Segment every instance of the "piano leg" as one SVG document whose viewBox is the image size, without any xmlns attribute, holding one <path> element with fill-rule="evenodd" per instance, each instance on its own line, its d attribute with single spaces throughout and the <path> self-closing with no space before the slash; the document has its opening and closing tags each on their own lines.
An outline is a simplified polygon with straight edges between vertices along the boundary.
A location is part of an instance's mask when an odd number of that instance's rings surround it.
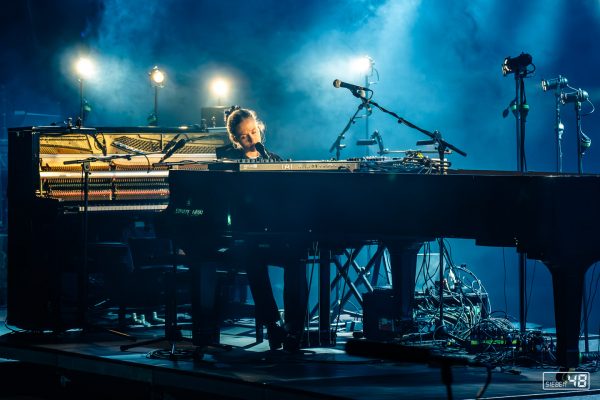
<svg viewBox="0 0 600 400">
<path fill-rule="evenodd" d="M 585 281 L 585 272 L 588 266 L 586 263 L 576 263 L 570 261 L 556 265 L 548 265 L 552 274 L 554 294 L 555 322 L 556 326 L 557 346 L 556 352 L 558 364 L 562 367 L 573 368 L 578 366 L 579 362 L 579 343 L 582 303 L 583 286 Z"/>
<path fill-rule="evenodd" d="M 218 309 L 216 301 L 217 273 L 217 262 L 199 262 L 190 266 L 191 284 L 192 326 L 192 341 L 194 345 L 199 346 L 211 345 L 220 343 L 220 335 Z"/>
<path fill-rule="evenodd" d="M 308 285 L 306 275 L 307 268 L 305 262 L 298 257 L 288 261 L 284 267 L 284 296 L 285 318 L 285 324 L 289 334 L 296 335 L 300 340 L 303 336 L 308 310 Z"/>
<path fill-rule="evenodd" d="M 330 296 L 331 292 L 330 286 L 331 274 L 331 267 L 332 257 L 331 250 L 325 248 L 321 250 L 319 265 L 319 335 L 320 343 L 325 346 L 330 346 L 332 341 L 331 332 L 331 315 L 330 310 L 331 300 Z"/>
<path fill-rule="evenodd" d="M 392 288 L 398 312 L 399 310 L 398 318 L 401 320 L 412 320 L 412 316 L 414 299 L 417 254 L 422 245 L 422 242 L 404 241 L 385 242 L 390 255 L 390 263 L 392 278 Z"/>
</svg>

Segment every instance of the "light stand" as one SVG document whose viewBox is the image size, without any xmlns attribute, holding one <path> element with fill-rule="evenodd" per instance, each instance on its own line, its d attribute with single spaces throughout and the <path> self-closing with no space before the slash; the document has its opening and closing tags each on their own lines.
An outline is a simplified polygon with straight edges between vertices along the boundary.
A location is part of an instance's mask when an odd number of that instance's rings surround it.
<svg viewBox="0 0 600 400">
<path fill-rule="evenodd" d="M 79 112 L 79 116 L 75 126 L 81 127 L 84 124 L 86 108 L 86 102 L 84 98 L 83 93 L 84 79 L 88 79 L 92 77 L 95 72 L 95 68 L 94 65 L 90 59 L 85 57 L 81 57 L 75 65 L 75 69 L 77 74 L 79 85 L 79 95 L 80 99 Z"/>
<path fill-rule="evenodd" d="M 578 173 L 579 175 L 583 174 L 583 155 L 592 142 L 583 132 L 581 126 L 581 100 L 585 97 L 587 100 L 587 93 L 579 88 L 577 95 L 581 95 L 574 104 L 576 119 L 576 132 L 578 163 Z M 589 329 L 587 295 L 586 286 L 584 283 L 582 292 L 583 302 L 583 325 L 584 339 L 585 353 L 589 352 Z"/>
<path fill-rule="evenodd" d="M 582 139 L 583 141 L 581 126 L 581 101 L 576 101 L 574 106 L 575 110 L 576 120 L 576 128 L 577 136 L 576 134 L 577 146 L 577 155 L 578 173 L 580 176 L 583 172 L 583 154 L 585 151 L 582 145 Z"/>
<path fill-rule="evenodd" d="M 582 101 L 588 100 L 589 95 L 585 90 L 579 89 L 576 92 L 567 94 L 562 94 L 561 99 L 563 103 L 574 102 L 575 113 L 576 117 L 576 128 L 577 152 L 578 170 L 578 174 L 583 174 L 583 156 L 585 152 L 591 145 L 591 141 L 589 137 L 586 136 L 582 130 L 581 123 L 581 111 Z"/>
<path fill-rule="evenodd" d="M 154 107 L 152 115 L 149 118 L 149 126 L 158 126 L 158 96 L 159 88 L 164 87 L 164 83 L 166 79 L 166 74 L 156 66 L 148 73 L 151 83 L 154 88 Z"/>
<path fill-rule="evenodd" d="M 560 112 L 560 108 L 562 96 L 562 89 L 568 85 L 568 79 L 560 75 L 556 78 L 541 81 L 543 91 L 554 89 L 555 101 L 555 129 L 556 151 L 556 171 L 562 174 L 562 138 L 564 131 L 564 126 L 561 121 Z"/>
<path fill-rule="evenodd" d="M 513 58 L 509 57 L 505 58 L 502 67 L 503 76 L 513 73 L 515 77 L 515 106 L 514 113 L 516 125 L 517 163 L 517 169 L 521 174 L 527 171 L 525 151 L 525 133 L 526 119 L 529 109 L 526 99 L 524 82 L 524 78 L 536 69 L 529 70 L 527 66 L 532 65 L 532 59 L 531 55 L 525 53 Z M 523 334 L 526 329 L 525 303 L 526 299 L 526 253 L 519 251 L 519 290 L 520 306 L 519 311 L 520 330 Z"/>
<path fill-rule="evenodd" d="M 154 88 L 154 125 L 157 126 L 158 126 L 158 86 L 155 85 Z"/>
<path fill-rule="evenodd" d="M 562 173 L 562 136 L 564 132 L 564 126 L 561 121 L 560 116 L 560 93 L 557 89 L 555 96 L 556 110 L 555 119 L 556 117 L 555 124 L 556 148 L 557 168 L 557 172 Z"/>
<path fill-rule="evenodd" d="M 369 89 L 371 82 L 369 78 L 372 77 L 375 70 L 374 67 L 374 63 L 373 59 L 367 56 L 366 59 L 368 63 L 368 69 L 365 75 L 365 89 Z M 365 120 L 365 139 L 369 139 L 370 135 L 369 118 L 372 112 L 367 102 L 365 107 L 366 111 L 364 116 Z M 367 157 L 369 154 L 369 149 L 370 148 L 366 147 L 365 152 Z"/>
<path fill-rule="evenodd" d="M 78 80 L 79 82 L 79 94 L 80 100 L 79 119 L 80 123 L 77 125 L 82 126 L 83 126 L 84 122 L 84 108 L 83 87 L 83 79 L 81 76 Z"/>
</svg>

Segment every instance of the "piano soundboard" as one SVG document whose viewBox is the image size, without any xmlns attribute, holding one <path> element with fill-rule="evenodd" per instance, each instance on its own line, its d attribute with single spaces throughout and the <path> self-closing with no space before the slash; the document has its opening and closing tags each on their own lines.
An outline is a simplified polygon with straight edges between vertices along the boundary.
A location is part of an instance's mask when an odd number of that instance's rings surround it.
<svg viewBox="0 0 600 400">
<path fill-rule="evenodd" d="M 167 206 L 169 193 L 168 178 L 169 169 L 207 169 L 207 163 L 216 159 L 215 149 L 229 141 L 225 132 L 209 132 L 185 127 L 171 128 L 140 127 L 132 128 L 84 128 L 78 129 L 63 127 L 12 128 L 8 134 L 11 145 L 10 156 L 12 184 L 19 197 L 37 196 L 43 198 L 58 199 L 61 203 L 71 206 L 82 204 L 84 197 L 84 185 L 83 160 L 93 160 L 86 163 L 89 169 L 88 188 L 89 210 L 98 209 L 106 210 L 137 209 L 130 206 L 159 205 Z M 182 139 L 187 142 L 170 155 L 164 164 L 160 162 L 171 147 Z M 21 176 L 26 175 L 26 179 L 16 178 L 17 173 Z M 99 207 L 92 207 L 97 201 Z"/>
</svg>

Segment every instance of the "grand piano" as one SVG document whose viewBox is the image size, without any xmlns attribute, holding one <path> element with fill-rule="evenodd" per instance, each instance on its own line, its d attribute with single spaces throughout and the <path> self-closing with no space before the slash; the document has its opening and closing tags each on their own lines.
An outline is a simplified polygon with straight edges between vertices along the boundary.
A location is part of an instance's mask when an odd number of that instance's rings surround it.
<svg viewBox="0 0 600 400">
<path fill-rule="evenodd" d="M 98 243 L 127 243 L 128 238 L 153 235 L 155 217 L 168 206 L 169 194 L 168 176 L 170 168 L 203 168 L 206 162 L 215 159 L 215 149 L 228 141 L 223 129 L 188 127 L 108 127 L 82 128 L 63 126 L 19 127 L 9 129 L 8 217 L 9 221 L 8 264 L 8 293 L 7 322 L 21 329 L 37 331 L 59 331 L 81 326 L 82 300 L 78 298 L 84 290 L 82 267 L 86 248 Z M 85 166 L 89 172 L 87 190 L 83 170 Z M 170 151 L 167 163 L 158 163 Z M 85 191 L 89 197 L 85 208 Z"/>
<path fill-rule="evenodd" d="M 340 162 L 318 163 L 283 162 L 278 164 L 232 164 L 205 171 L 171 171 L 169 180 L 170 192 L 169 205 L 162 215 L 165 227 L 187 253 L 199 259 L 211 259 L 210 254 L 223 253 L 247 243 L 262 249 L 308 248 L 315 243 L 331 248 L 359 243 L 380 242 L 390 250 L 393 288 L 402 316 L 411 317 L 414 292 L 416 256 L 421 243 L 437 237 L 474 239 L 481 246 L 513 246 L 530 258 L 542 261 L 552 274 L 557 335 L 557 357 L 561 366 L 574 367 L 579 363 L 579 335 L 585 270 L 600 259 L 600 176 L 590 175 L 581 176 L 531 173 L 525 174 L 488 171 L 450 171 L 443 175 L 373 171 L 358 164 Z"/>
</svg>

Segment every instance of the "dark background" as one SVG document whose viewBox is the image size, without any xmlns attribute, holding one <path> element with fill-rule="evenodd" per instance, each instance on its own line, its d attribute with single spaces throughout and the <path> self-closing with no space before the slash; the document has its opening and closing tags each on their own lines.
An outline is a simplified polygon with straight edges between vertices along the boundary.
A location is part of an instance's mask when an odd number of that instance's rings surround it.
<svg viewBox="0 0 600 400">
<path fill-rule="evenodd" d="M 439 130 L 447 140 L 467 152 L 469 157 L 451 156 L 454 168 L 515 170 L 515 121 L 512 115 L 502 118 L 502 111 L 515 96 L 514 76 L 502 77 L 500 66 L 505 57 L 530 52 L 537 71 L 526 80 L 527 99 L 530 106 L 526 135 L 527 166 L 530 171 L 555 171 L 554 94 L 541 91 L 540 79 L 566 75 L 573 87 L 588 90 L 592 102 L 600 97 L 600 54 L 597 43 L 600 33 L 600 2 L 593 0 L 418 1 L 348 0 L 261 1 L 107 0 L 17 0 L 3 5 L 1 13 L 0 72 L 2 127 L 59 123 L 78 115 L 79 95 L 73 63 L 80 54 L 94 58 L 99 74 L 84 83 L 85 96 L 92 108 L 87 123 L 91 126 L 144 126 L 153 107 L 153 90 L 146 74 L 156 64 L 166 71 L 168 80 L 158 95 L 161 126 L 200 123 L 200 107 L 218 104 L 208 89 L 211 79 L 220 75 L 232 81 L 232 93 L 221 101 L 223 105 L 237 104 L 256 109 L 268 126 L 268 147 L 283 156 L 298 159 L 329 159 L 329 148 L 358 105 L 348 91 L 331 87 L 334 78 L 363 85 L 365 76 L 351 69 L 352 59 L 367 54 L 373 58 L 380 80 L 372 85 L 375 101 L 427 130 Z M 471 241 L 452 242 L 454 261 L 468 264 L 491 292 L 493 308 L 517 315 L 516 255 L 513 249 L 476 248 Z M 353 144 L 377 128 L 389 150 L 413 149 L 423 136 L 376 110 L 369 120 L 370 132 L 359 119 L 346 136 L 343 158 L 365 155 L 365 148 Z M 543 265 L 531 261 L 528 267 L 531 290 L 529 320 L 552 327 L 553 319 L 549 274 Z M 564 134 L 564 171 L 576 172 L 575 116 L 572 103 L 562 107 Z M 584 159 L 584 172 L 600 173 L 599 126 L 598 113 L 583 117 L 583 129 L 593 142 Z M 599 299 L 596 295 L 592 331 L 598 331 Z M 599 200 L 581 198 L 582 219 L 586 203 Z M 587 113 L 593 108 L 585 102 L 582 112 Z M 598 270 L 590 291 L 595 294 Z"/>
</svg>

